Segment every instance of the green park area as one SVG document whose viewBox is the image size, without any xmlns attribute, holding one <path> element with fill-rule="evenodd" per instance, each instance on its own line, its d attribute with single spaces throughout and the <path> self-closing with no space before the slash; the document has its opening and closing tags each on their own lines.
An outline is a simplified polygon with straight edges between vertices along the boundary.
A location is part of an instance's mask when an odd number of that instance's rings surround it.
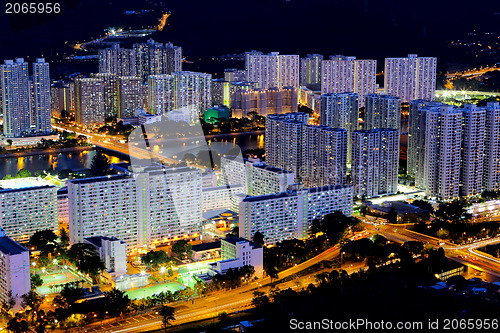
<svg viewBox="0 0 500 333">
<path fill-rule="evenodd" d="M 142 299 L 148 297 L 150 297 L 155 294 L 159 294 L 160 292 L 164 292 L 169 291 L 173 293 L 179 290 L 185 289 L 184 286 L 176 282 L 169 282 L 162 284 L 158 284 L 142 288 L 138 288 L 133 290 L 127 291 L 126 294 L 130 299 Z"/>
</svg>

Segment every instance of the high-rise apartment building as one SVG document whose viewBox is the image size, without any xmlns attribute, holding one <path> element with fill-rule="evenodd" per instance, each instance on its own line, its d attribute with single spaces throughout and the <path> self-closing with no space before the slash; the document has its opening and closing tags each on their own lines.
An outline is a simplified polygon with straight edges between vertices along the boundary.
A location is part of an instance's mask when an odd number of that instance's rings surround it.
<svg viewBox="0 0 500 333">
<path fill-rule="evenodd" d="M 119 44 L 115 44 L 108 48 L 99 50 L 99 73 L 107 73 L 112 74 L 118 76 L 135 76 L 138 70 L 136 60 L 136 56 L 134 50 L 130 49 L 121 48 Z"/>
<path fill-rule="evenodd" d="M 247 74 L 245 70 L 230 68 L 224 70 L 224 80 L 230 82 L 239 82 L 246 81 L 247 79 Z"/>
<path fill-rule="evenodd" d="M 391 129 L 373 129 L 371 130 L 362 130 L 353 132 L 352 157 L 351 169 L 352 179 L 355 194 L 359 196 L 373 197 L 379 195 L 397 193 L 399 159 L 399 130 Z"/>
<path fill-rule="evenodd" d="M 500 106 L 498 102 L 488 102 L 486 107 L 485 136 L 484 170 L 483 173 L 483 190 L 496 191 L 500 190 Z"/>
<path fill-rule="evenodd" d="M 286 87 L 282 88 L 256 89 L 240 89 L 231 93 L 231 102 L 232 116 L 237 118 L 248 117 L 249 112 L 256 112 L 258 115 L 265 116 L 272 114 L 281 114 L 293 112 L 296 112 L 298 108 L 297 97 L 297 90 L 292 87 Z"/>
<path fill-rule="evenodd" d="M 301 180 L 305 187 L 314 187 L 330 185 L 344 185 L 346 182 L 346 174 L 347 170 L 346 166 L 347 152 L 347 132 L 345 129 L 333 128 L 326 126 L 305 125 L 303 129 L 301 156 L 302 165 L 300 169 L 301 175 Z"/>
<path fill-rule="evenodd" d="M 410 54 L 405 58 L 385 58 L 384 85 L 385 93 L 391 95 L 399 97 L 405 103 L 420 99 L 432 101 L 435 99 L 436 77 L 437 58 L 433 57 L 419 57 L 415 54 Z"/>
<path fill-rule="evenodd" d="M 347 140 L 348 134 L 347 130 L 325 126 L 308 125 L 308 115 L 300 113 L 279 115 L 269 115 L 266 119 L 266 133 L 265 138 L 266 162 L 276 167 L 294 172 L 296 182 L 302 182 L 308 187 L 314 187 L 326 185 L 341 185 L 345 183 L 346 171 L 346 162 L 348 142 Z"/>
<path fill-rule="evenodd" d="M 465 104 L 463 112 L 462 145 L 461 152 L 462 157 L 461 166 L 461 187 L 460 196 L 476 195 L 482 193 L 483 184 L 484 151 L 485 146 L 486 112 L 485 108 L 477 108 L 477 106 L 472 104 Z"/>
<path fill-rule="evenodd" d="M 212 105 L 227 106 L 228 108 L 231 104 L 230 83 L 231 82 L 221 78 L 219 79 L 213 79 L 211 89 L 212 101 Z"/>
<path fill-rule="evenodd" d="M 129 175 L 119 175 L 72 180 L 68 182 L 69 220 L 70 230 L 69 234 L 71 243 L 80 242 L 85 238 L 96 236 L 115 237 L 126 242 L 129 250 L 141 248 L 151 248 L 160 244 L 181 239 L 194 239 L 200 237 L 202 214 L 202 181 L 201 170 L 184 167 L 178 168 L 163 169 L 159 167 L 149 167 Z"/>
<path fill-rule="evenodd" d="M 321 90 L 322 94 L 335 93 L 341 93 L 350 92 L 357 93 L 359 97 L 359 107 L 363 107 L 365 102 L 365 96 L 376 92 L 376 60 L 359 60 L 354 57 L 338 56 L 331 56 L 329 60 L 322 61 L 321 76 Z"/>
<path fill-rule="evenodd" d="M 150 39 L 145 43 L 134 44 L 133 47 L 134 54 L 136 58 L 137 71 L 135 75 L 147 80 L 149 75 L 173 74 L 171 73 L 182 71 L 182 48 L 169 43 L 162 44 Z"/>
<path fill-rule="evenodd" d="M 191 122 L 197 121 L 200 116 L 211 106 L 211 84 L 212 78 L 211 74 L 202 73 L 196 72 L 184 71 L 182 72 L 177 72 L 173 73 L 175 80 L 176 102 L 176 108 L 187 108 L 189 111 Z"/>
<path fill-rule="evenodd" d="M 395 96 L 374 94 L 370 94 L 366 96 L 365 109 L 364 129 L 368 130 L 378 128 L 386 128 L 401 129 L 401 99 Z"/>
<path fill-rule="evenodd" d="M 462 129 L 462 110 L 449 105 L 444 105 L 438 110 L 431 108 L 426 112 L 425 145 L 425 154 L 423 188 L 428 196 L 437 198 L 443 200 L 453 199 L 459 197 L 460 181 L 461 153 Z"/>
<path fill-rule="evenodd" d="M 321 68 L 324 57 L 319 54 L 309 54 L 304 58 L 300 58 L 300 86 L 304 86 L 312 90 L 321 90 Z"/>
<path fill-rule="evenodd" d="M 320 218 L 335 211 L 340 211 L 347 216 L 352 216 L 353 195 L 351 186 L 327 186 L 302 190 L 301 186 L 293 186 L 285 192 L 268 195 L 248 197 L 240 201 L 239 216 L 239 236 L 250 240 L 258 231 L 264 235 L 265 244 L 275 244 L 281 241 L 294 238 L 305 239 L 313 220 Z"/>
<path fill-rule="evenodd" d="M 225 185 L 209 187 L 204 187 L 202 190 L 202 206 L 203 212 L 214 210 L 231 210 L 233 203 L 233 196 L 238 195 L 244 193 L 244 189 L 243 185 L 239 184 L 232 185 Z"/>
<path fill-rule="evenodd" d="M 117 117 L 118 113 L 119 100 L 118 99 L 118 91 L 117 87 L 118 81 L 118 76 L 114 74 L 108 73 L 93 73 L 90 75 L 92 79 L 93 78 L 99 79 L 102 83 L 103 91 L 103 104 L 105 119 L 110 118 Z"/>
<path fill-rule="evenodd" d="M 414 100 L 410 105 L 408 156 L 408 172 L 415 177 L 415 183 L 416 187 L 424 189 L 429 196 L 444 200 L 455 198 L 459 196 L 460 183 L 462 132 L 463 113 L 461 109 L 440 103 L 422 100 Z"/>
<path fill-rule="evenodd" d="M 19 137 L 31 134 L 31 125 L 32 121 L 31 116 L 31 92 L 29 78 L 28 64 L 21 57 L 14 60 L 5 60 L 4 64 L 0 65 L 0 88 L 1 96 L 0 100 L 2 104 L 3 116 L 3 134 L 7 137 Z"/>
<path fill-rule="evenodd" d="M 258 88 L 264 88 L 262 89 L 272 88 L 293 87 L 298 89 L 299 85 L 299 55 L 281 55 L 277 52 L 273 52 L 269 54 L 265 55 L 258 52 L 250 52 L 246 54 L 246 63 L 247 81 L 257 82 Z"/>
<path fill-rule="evenodd" d="M 148 92 L 147 96 L 148 100 L 148 110 L 151 114 L 156 115 L 161 115 L 173 110 L 176 108 L 175 83 L 175 78 L 171 75 L 164 74 L 162 75 L 153 75 L 148 78 Z"/>
<path fill-rule="evenodd" d="M 51 119 L 51 86 L 49 70 L 49 64 L 42 58 L 37 58 L 35 63 L 32 64 L 33 68 L 32 85 L 33 83 L 33 110 L 32 110 L 34 121 L 32 125 L 34 125 L 33 132 L 36 134 L 48 134 L 52 132 Z"/>
<path fill-rule="evenodd" d="M 66 84 L 62 82 L 58 82 L 51 86 L 51 113 L 53 117 L 61 118 L 61 111 L 65 110 L 69 112 L 74 110 L 74 101 L 72 101 L 72 96 L 71 96 L 69 84 Z"/>
<path fill-rule="evenodd" d="M 58 231 L 58 213 L 57 188 L 49 183 L 39 178 L 31 177 L 29 178 L 24 178 L 5 180 L 0 181 L 0 226 L 5 232 L 7 236 L 17 241 L 26 242 L 37 231 L 48 229 L 54 231 Z"/>
<path fill-rule="evenodd" d="M 78 124 L 89 127 L 104 125 L 106 115 L 105 106 L 105 101 L 104 97 L 105 91 L 104 81 L 99 78 L 79 78 L 75 80 L 75 112 L 76 116 L 75 119 Z"/>
<path fill-rule="evenodd" d="M 431 109 L 439 110 L 444 104 L 437 102 L 422 100 L 415 100 L 410 102 L 409 113 L 408 141 L 407 160 L 407 166 L 408 174 L 413 176 L 415 179 L 415 186 L 423 189 L 425 162 L 425 149 L 427 112 Z"/>
<path fill-rule="evenodd" d="M 268 165 L 260 160 L 254 161 L 249 160 L 236 156 L 223 156 L 221 159 L 221 166 L 220 183 L 224 185 L 231 186 L 235 184 L 242 184 L 244 189 L 243 193 L 253 196 L 277 193 L 286 191 L 287 188 L 294 183 L 294 176 L 293 172 Z"/>
<path fill-rule="evenodd" d="M 359 129 L 359 96 L 355 93 L 329 93 L 321 95 L 320 124 L 334 128 L 341 128 L 347 130 L 347 160 L 350 161 L 352 142 L 352 133 Z"/>
<path fill-rule="evenodd" d="M 110 73 L 119 76 L 137 76 L 145 80 L 151 75 L 169 74 L 182 70 L 182 51 L 181 47 L 175 46 L 171 43 L 161 44 L 151 39 L 144 43 L 135 43 L 131 49 L 121 48 L 118 43 L 109 48 L 99 50 L 99 73 Z"/>
<path fill-rule="evenodd" d="M 136 117 L 137 111 L 144 108 L 143 89 L 142 78 L 135 76 L 123 76 L 118 78 L 117 83 L 118 111 L 118 118 L 127 118 Z"/>
<path fill-rule="evenodd" d="M 270 115 L 266 117 L 265 130 L 266 130 L 265 139 L 266 163 L 269 165 L 294 172 L 296 181 L 300 181 L 300 173 L 302 162 L 302 142 L 304 125 L 308 124 L 309 118 L 309 114 L 297 112 L 298 113 L 292 113 L 280 115 Z"/>
</svg>

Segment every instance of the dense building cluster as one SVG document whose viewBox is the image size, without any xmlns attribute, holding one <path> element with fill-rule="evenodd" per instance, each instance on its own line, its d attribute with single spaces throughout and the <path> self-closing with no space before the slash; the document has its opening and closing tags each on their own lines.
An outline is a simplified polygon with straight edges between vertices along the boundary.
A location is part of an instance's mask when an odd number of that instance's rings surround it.
<svg viewBox="0 0 500 333">
<path fill-rule="evenodd" d="M 371 198 L 398 193 L 402 103 L 409 103 L 408 150 L 408 174 L 415 178 L 415 186 L 432 198 L 446 200 L 500 190 L 500 105 L 491 102 L 484 106 L 466 105 L 462 108 L 435 102 L 436 58 L 412 56 L 385 59 L 383 88 L 376 86 L 377 61 L 349 56 L 310 54 L 305 57 L 255 51 L 245 52 L 245 69 L 226 69 L 223 77 L 213 79 L 211 74 L 182 70 L 182 49 L 169 43 L 163 44 L 150 40 L 125 49 L 117 44 L 99 51 L 99 74 L 77 75 L 51 85 L 48 62 L 37 58 L 30 75 L 24 59 L 8 60 L 0 67 L 0 105 L 3 113 L 4 137 L 11 138 L 51 133 L 51 117 L 64 118 L 63 111 L 74 116 L 74 125 L 92 131 L 117 117 L 141 126 L 143 137 L 149 143 L 146 131 L 152 123 L 162 124 L 161 115 L 175 122 L 185 122 L 180 128 L 192 128 L 201 119 L 210 126 L 225 122 L 246 123 L 239 118 L 248 118 L 247 123 L 265 120 L 264 158 L 233 156 L 233 152 L 212 152 L 211 159 L 221 163 L 205 170 L 196 165 L 203 152 L 194 149 L 188 166 L 165 166 L 152 157 L 147 166 L 114 164 L 112 175 L 71 179 L 61 188 L 36 177 L 0 181 L 0 225 L 6 234 L 0 234 L 0 269 L 9 287 L 18 272 L 26 270 L 26 250 L 14 242 L 26 242 L 37 230 L 68 228 L 70 244 L 86 242 L 98 250 L 108 273 L 120 276 L 127 272 L 124 262 L 127 254 L 145 251 L 181 240 L 192 241 L 219 234 L 208 230 L 207 225 L 220 223 L 227 234 L 234 225 L 239 227 L 239 237 L 222 244 L 222 261 L 211 264 L 211 271 L 219 273 L 248 264 L 257 265 L 262 275 L 262 247 L 247 240 L 261 233 L 267 246 L 285 240 L 306 238 L 313 222 L 336 211 L 352 217 L 355 198 Z M 21 292 L 30 286 L 20 277 L 18 285 L 7 288 Z M 298 112 L 300 105 L 310 108 L 309 112 Z M 0 299 L 5 300 L 6 290 L 0 288 Z M 173 157 L 187 161 L 186 155 Z"/>
</svg>

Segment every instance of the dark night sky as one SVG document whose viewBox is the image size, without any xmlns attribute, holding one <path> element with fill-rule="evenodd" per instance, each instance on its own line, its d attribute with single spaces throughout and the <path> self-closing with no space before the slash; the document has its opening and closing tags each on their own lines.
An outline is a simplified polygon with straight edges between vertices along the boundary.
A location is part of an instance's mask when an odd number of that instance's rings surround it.
<svg viewBox="0 0 500 333">
<path fill-rule="evenodd" d="M 184 54 L 190 57 L 217 55 L 242 52 L 252 49 L 300 54 L 313 53 L 354 55 L 360 58 L 371 57 L 381 59 L 387 56 L 404 56 L 409 53 L 417 53 L 423 56 L 438 56 L 445 62 L 452 58 L 444 45 L 445 40 L 457 39 L 473 29 L 500 32 L 500 0 L 477 0 L 473 1 L 453 0 L 292 0 L 234 0 L 200 1 L 177 0 L 164 2 L 172 13 L 165 30 L 154 37 L 162 42 L 170 41 L 183 47 Z M 0 59 L 17 56 L 37 56 L 61 50 L 64 42 L 94 37 L 102 34 L 103 29 L 124 19 L 123 10 L 148 8 L 145 0 L 64 0 L 64 14 L 45 18 L 14 15 L 7 16 L 2 8 L 0 15 Z"/>
</svg>

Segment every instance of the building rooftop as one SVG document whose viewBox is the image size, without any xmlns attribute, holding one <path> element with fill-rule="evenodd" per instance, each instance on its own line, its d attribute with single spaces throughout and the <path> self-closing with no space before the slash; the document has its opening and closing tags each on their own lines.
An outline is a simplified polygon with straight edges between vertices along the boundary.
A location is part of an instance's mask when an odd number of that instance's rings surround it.
<svg viewBox="0 0 500 333">
<path fill-rule="evenodd" d="M 251 166 L 261 169 L 275 173 L 284 174 L 292 174 L 293 172 L 291 171 L 282 169 L 268 165 L 263 162 L 256 162 L 251 164 L 253 165 Z"/>
<path fill-rule="evenodd" d="M 352 188 L 352 185 L 326 185 L 324 186 L 311 188 L 307 189 L 309 193 L 323 192 L 326 191 L 343 189 L 348 188 Z"/>
<path fill-rule="evenodd" d="M 28 177 L 24 178 L 19 178 L 4 180 L 0 180 L 0 191 L 5 190 L 9 191 L 10 190 L 21 190 L 38 188 L 55 187 L 51 183 L 41 178 L 37 177 Z"/>
<path fill-rule="evenodd" d="M 125 179 L 131 178 L 127 175 L 110 175 L 106 176 L 93 177 L 78 179 L 70 180 L 71 183 L 76 184 L 85 184 L 101 182 L 116 180 Z"/>
<path fill-rule="evenodd" d="M 296 196 L 296 192 L 282 192 L 280 193 L 257 196 L 248 196 L 242 200 L 244 201 L 242 202 L 255 202 L 267 200 L 278 199 L 286 197 L 292 197 Z"/>
<path fill-rule="evenodd" d="M 19 244 L 8 237 L 7 236 L 4 236 L 0 237 L 0 252 L 7 255 L 15 255 L 20 254 L 24 252 L 27 252 L 28 250 Z"/>
<path fill-rule="evenodd" d="M 67 195 L 68 193 L 68 189 L 66 185 L 65 187 L 63 187 L 57 190 L 57 195 Z"/>
<path fill-rule="evenodd" d="M 85 238 L 85 242 L 86 241 L 97 247 L 101 247 L 102 245 L 102 241 L 106 240 L 113 241 L 118 241 L 120 240 L 113 236 L 112 237 L 102 236 L 95 236 L 91 237 Z M 122 241 L 121 241 L 119 242 L 126 243 Z"/>
<path fill-rule="evenodd" d="M 216 242 L 203 243 L 195 245 L 192 246 L 192 251 L 197 252 L 199 252 L 211 250 L 221 248 L 221 241 L 214 241 Z"/>
<path fill-rule="evenodd" d="M 253 248 L 259 248 L 263 247 L 261 245 L 241 237 L 227 237 L 222 240 L 229 243 L 235 245 L 238 243 L 244 242 L 248 242 Z"/>
</svg>

